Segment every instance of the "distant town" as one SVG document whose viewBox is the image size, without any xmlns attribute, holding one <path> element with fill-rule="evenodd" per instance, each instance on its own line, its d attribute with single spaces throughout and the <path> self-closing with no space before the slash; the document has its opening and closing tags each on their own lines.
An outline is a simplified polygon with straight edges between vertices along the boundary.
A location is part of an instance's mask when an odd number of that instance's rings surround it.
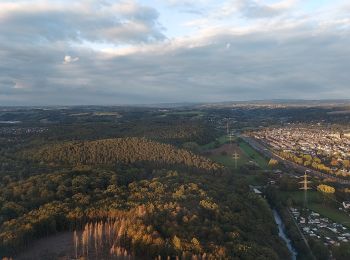
<svg viewBox="0 0 350 260">
<path fill-rule="evenodd" d="M 289 127 L 272 128 L 268 128 L 250 133 L 250 135 L 261 142 L 284 159 L 290 160 L 301 165 L 330 174 L 345 177 L 350 177 L 350 135 L 342 130 L 340 129 L 333 129 L 323 128 L 319 126 L 310 127 L 294 125 L 287 126 Z"/>
</svg>

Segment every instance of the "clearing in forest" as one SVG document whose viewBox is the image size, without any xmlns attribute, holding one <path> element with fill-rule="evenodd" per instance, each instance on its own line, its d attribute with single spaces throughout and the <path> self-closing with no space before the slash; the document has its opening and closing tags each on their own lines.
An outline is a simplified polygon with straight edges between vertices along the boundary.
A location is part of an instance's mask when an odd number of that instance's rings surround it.
<svg viewBox="0 0 350 260">
<path fill-rule="evenodd" d="M 227 167 L 231 168 L 235 168 L 235 162 L 234 155 L 236 152 L 238 156 L 237 163 L 237 168 L 238 168 L 243 165 L 249 161 L 249 159 L 246 155 L 236 143 L 232 143 L 230 144 L 226 143 L 219 147 L 214 149 L 208 150 L 209 156 L 212 160 L 222 164 Z"/>
</svg>

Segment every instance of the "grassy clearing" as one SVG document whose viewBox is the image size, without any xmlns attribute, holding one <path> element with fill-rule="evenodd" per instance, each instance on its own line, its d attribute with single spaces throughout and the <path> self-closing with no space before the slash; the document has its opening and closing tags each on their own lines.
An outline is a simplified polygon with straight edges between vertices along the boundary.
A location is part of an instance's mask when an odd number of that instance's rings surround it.
<svg viewBox="0 0 350 260">
<path fill-rule="evenodd" d="M 233 169 L 235 168 L 235 160 L 231 157 L 233 156 L 223 155 L 212 155 L 208 157 L 210 158 L 210 159 L 223 165 L 226 167 Z M 240 168 L 238 167 L 242 166 L 248 161 L 246 157 L 242 157 L 242 155 L 237 161 L 237 168 Z"/>
<path fill-rule="evenodd" d="M 217 144 L 222 145 L 228 142 L 229 142 L 229 137 L 228 139 L 227 135 L 225 135 L 218 137 L 216 140 L 216 141 L 211 142 L 207 144 L 200 146 L 200 147 L 203 151 L 206 150 L 213 149 L 215 148 Z"/>
<path fill-rule="evenodd" d="M 180 111 L 176 112 L 170 112 L 163 114 L 166 115 L 178 115 L 193 116 L 204 116 L 205 114 L 204 112 L 200 111 Z"/>
<path fill-rule="evenodd" d="M 256 151 L 248 144 L 239 138 L 238 142 L 239 148 L 245 156 L 241 155 L 239 160 L 237 162 L 237 166 L 238 168 L 246 163 L 250 160 L 255 161 L 262 169 L 266 169 L 268 165 L 268 161 L 260 154 Z M 213 155 L 209 158 L 228 167 L 234 170 L 235 166 L 235 160 L 231 156 L 227 155 Z M 214 149 L 219 146 L 229 142 L 230 141 L 227 135 L 223 135 L 216 139 L 216 141 L 201 146 L 202 151 Z M 231 142 L 237 142 L 237 138 L 232 138 Z"/>
<path fill-rule="evenodd" d="M 322 202 L 323 201 L 323 197 L 319 192 L 315 191 L 311 191 L 307 193 L 308 203 L 308 208 L 334 221 L 350 228 L 350 216 L 349 216 L 345 213 L 341 211 L 337 208 L 341 206 L 339 205 L 328 205 Z M 303 205 L 304 199 L 304 192 L 300 191 L 297 191 L 293 192 L 285 192 L 281 193 L 281 196 L 285 196 L 285 198 L 291 197 L 297 204 L 302 205 Z"/>
<path fill-rule="evenodd" d="M 266 169 L 268 165 L 268 162 L 266 158 L 265 158 L 255 150 L 248 144 L 242 140 L 240 138 L 239 143 L 239 145 L 240 147 L 249 158 L 250 156 L 250 159 L 256 162 L 262 169 Z"/>
<path fill-rule="evenodd" d="M 312 203 L 307 206 L 312 210 L 334 221 L 350 228 L 350 217 L 343 212 L 339 211 L 339 210 L 334 208 L 327 205 L 321 204 Z"/>
<path fill-rule="evenodd" d="M 302 205 L 304 202 L 304 192 L 302 191 L 295 191 L 293 192 L 285 192 L 281 193 L 287 198 L 287 197 L 291 197 L 296 203 Z M 313 203 L 320 203 L 322 200 L 322 196 L 319 192 L 315 191 L 308 191 L 307 195 L 308 201 L 308 202 Z"/>
<path fill-rule="evenodd" d="M 95 116 L 119 116 L 121 115 L 117 112 L 96 112 L 92 114 Z"/>
</svg>

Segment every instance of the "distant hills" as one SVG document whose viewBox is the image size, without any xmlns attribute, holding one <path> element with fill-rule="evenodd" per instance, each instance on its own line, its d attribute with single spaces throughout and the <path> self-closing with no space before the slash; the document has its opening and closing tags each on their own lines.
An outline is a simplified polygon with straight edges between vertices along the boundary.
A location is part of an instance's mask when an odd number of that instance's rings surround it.
<svg viewBox="0 0 350 260">
<path fill-rule="evenodd" d="M 232 101 L 212 103 L 207 103 L 199 105 L 202 107 L 219 107 L 242 106 L 256 106 L 263 107 L 261 106 L 290 107 L 341 107 L 350 105 L 350 99 L 336 100 L 309 100 L 287 99 L 273 99 L 271 100 L 263 100 L 241 101 Z"/>
<path fill-rule="evenodd" d="M 0 106 L 0 112 L 4 112 L 8 111 L 28 109 L 42 109 L 46 110 L 59 109 L 59 110 L 73 108 L 92 108 L 92 109 L 108 107 L 121 108 L 166 108 L 171 109 L 171 108 L 210 107 L 218 107 L 241 106 L 286 106 L 309 107 L 350 106 L 350 99 L 329 99 L 317 100 L 295 99 L 273 99 L 269 100 L 257 100 L 235 101 L 211 102 L 184 102 L 162 103 L 138 104 L 121 104 L 99 105 L 77 105 L 71 106 L 67 105 L 43 106 Z"/>
</svg>

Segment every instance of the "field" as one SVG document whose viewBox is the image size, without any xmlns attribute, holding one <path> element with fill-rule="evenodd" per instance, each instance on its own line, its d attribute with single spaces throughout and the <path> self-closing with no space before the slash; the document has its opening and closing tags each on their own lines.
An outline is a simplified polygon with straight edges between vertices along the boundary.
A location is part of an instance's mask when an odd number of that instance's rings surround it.
<svg viewBox="0 0 350 260">
<path fill-rule="evenodd" d="M 193 117 L 197 116 L 195 117 L 200 117 L 205 115 L 205 113 L 201 111 L 179 111 L 175 112 L 167 112 L 162 115 L 165 116 L 184 116 Z"/>
<path fill-rule="evenodd" d="M 302 205 L 304 202 L 304 192 L 302 191 L 294 191 L 292 192 L 281 192 L 281 196 L 284 196 L 285 200 L 286 199 L 289 197 L 293 199 L 296 203 Z M 321 203 L 322 199 L 321 194 L 315 191 L 309 191 L 307 194 L 308 202 L 313 203 Z"/>
<path fill-rule="evenodd" d="M 312 210 L 338 223 L 340 223 L 350 228 L 350 216 L 339 210 L 340 209 L 337 208 L 342 206 L 340 204 L 334 205 L 328 205 L 322 202 L 323 200 L 322 195 L 319 193 L 315 191 L 309 191 L 308 194 L 307 199 L 308 197 L 308 203 L 307 207 Z M 284 192 L 283 191 L 282 196 L 290 197 L 297 203 L 301 205 L 303 205 L 304 199 L 304 193 L 301 191 L 297 191 L 295 192 Z"/>
<path fill-rule="evenodd" d="M 228 139 L 227 135 L 223 135 L 216 139 L 216 141 L 211 142 L 207 144 L 200 146 L 201 150 L 203 151 L 211 149 L 215 149 L 217 144 L 218 146 L 219 144 L 219 146 L 224 144 L 228 142 L 229 142 L 229 137 Z M 233 138 L 232 141 L 234 140 Z"/>
<path fill-rule="evenodd" d="M 334 221 L 350 228 L 350 217 L 343 212 L 340 211 L 336 209 L 326 205 L 314 203 L 312 203 L 307 206 L 310 208 L 310 209 Z"/>
<path fill-rule="evenodd" d="M 245 154 L 259 165 L 262 169 L 266 169 L 268 165 L 268 163 L 267 159 L 260 154 L 255 150 L 248 144 L 242 140 L 240 138 L 239 141 L 239 147 L 243 150 Z"/>
<path fill-rule="evenodd" d="M 233 158 L 234 153 L 237 153 L 239 157 L 237 160 L 237 168 L 238 168 L 248 162 L 248 159 L 244 152 L 237 146 L 238 145 L 233 143 L 231 144 L 224 144 L 218 148 L 210 150 L 211 155 L 209 156 L 212 160 L 222 164 L 229 168 L 236 168 L 236 163 L 234 159 Z"/>
<path fill-rule="evenodd" d="M 202 151 L 210 152 L 209 158 L 215 161 L 224 165 L 229 168 L 234 169 L 236 168 L 236 163 L 234 159 L 233 160 L 233 155 L 236 151 L 240 158 L 237 161 L 237 169 L 250 161 L 254 161 L 260 168 L 265 169 L 267 168 L 268 162 L 265 158 L 253 149 L 250 145 L 246 143 L 242 140 L 235 137 L 232 138 L 231 142 L 233 143 L 229 144 L 229 139 L 227 135 L 223 135 L 214 142 L 209 143 L 205 145 L 201 146 Z"/>
</svg>

